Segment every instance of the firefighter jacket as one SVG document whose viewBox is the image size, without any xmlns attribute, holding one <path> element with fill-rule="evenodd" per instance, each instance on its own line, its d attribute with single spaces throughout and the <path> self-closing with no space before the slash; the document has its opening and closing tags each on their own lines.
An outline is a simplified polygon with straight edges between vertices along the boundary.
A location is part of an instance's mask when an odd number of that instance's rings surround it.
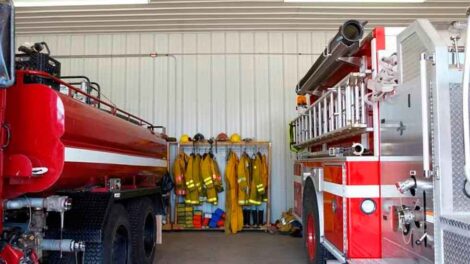
<svg viewBox="0 0 470 264">
<path fill-rule="evenodd" d="M 184 177 L 186 183 L 187 193 L 186 191 L 185 203 L 193 205 L 195 205 L 199 204 L 199 191 L 197 185 L 198 182 L 200 186 L 199 177 L 199 170 L 200 170 L 199 166 L 200 166 L 199 162 L 197 162 L 197 157 L 195 154 L 191 154 L 188 160 L 187 167 L 185 172 Z M 197 172 L 197 174 L 194 173 Z"/>
<path fill-rule="evenodd" d="M 173 165 L 173 174 L 175 186 L 175 194 L 181 196 L 185 195 L 186 193 L 186 185 L 184 176 L 186 169 L 186 165 L 189 158 L 184 152 L 180 152 L 177 157 Z"/>
<path fill-rule="evenodd" d="M 222 177 L 216 160 L 214 159 L 216 158 L 212 158 L 211 161 L 211 168 L 212 176 L 214 184 L 215 190 L 216 188 L 217 193 L 223 192 L 224 190 L 223 186 Z"/>
<path fill-rule="evenodd" d="M 250 185 L 251 161 L 250 157 L 245 153 L 244 152 L 240 158 L 240 160 L 237 168 L 237 172 L 238 194 L 238 203 L 243 206 L 245 205 L 249 205 L 249 189 Z"/>
<path fill-rule="evenodd" d="M 212 169 L 212 158 L 210 154 L 206 154 L 202 157 L 201 166 L 201 174 L 200 174 L 203 181 L 204 189 L 205 189 L 207 202 L 212 203 L 216 205 L 217 203 L 217 194 L 214 183 Z"/>
<path fill-rule="evenodd" d="M 227 162 L 226 167 L 225 175 L 226 181 L 226 207 L 227 219 L 225 222 L 225 232 L 234 234 L 242 230 L 243 226 L 243 217 L 242 208 L 238 202 L 238 189 L 237 176 L 238 158 L 234 152 L 230 151 Z"/>
<path fill-rule="evenodd" d="M 262 175 L 262 158 L 260 154 L 259 153 L 255 155 L 255 158 L 253 162 L 252 172 L 253 174 L 250 186 L 250 190 L 249 203 L 253 205 L 261 205 L 262 201 L 262 195 L 263 195 L 265 191 L 265 187 L 263 183 L 261 173 Z"/>
<path fill-rule="evenodd" d="M 267 158 L 265 154 L 263 154 L 261 158 L 261 183 L 263 184 L 264 190 L 262 194 L 262 200 L 263 202 L 267 202 L 268 200 L 268 190 L 267 192 L 269 177 L 269 170 L 267 160 Z"/>
</svg>

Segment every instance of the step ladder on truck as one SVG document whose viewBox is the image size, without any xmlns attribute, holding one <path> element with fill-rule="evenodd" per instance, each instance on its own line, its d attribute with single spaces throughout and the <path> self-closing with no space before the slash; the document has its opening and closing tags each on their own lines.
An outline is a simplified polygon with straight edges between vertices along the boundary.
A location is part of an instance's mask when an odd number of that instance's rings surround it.
<svg viewBox="0 0 470 264">
<path fill-rule="evenodd" d="M 298 116 L 290 122 L 291 148 L 296 154 L 293 169 L 294 200 L 293 211 L 304 227 L 304 240 L 309 263 L 470 263 L 470 173 L 465 173 L 470 163 L 469 124 L 468 111 L 468 88 L 470 69 L 470 51 L 465 49 L 461 40 L 466 36 L 466 46 L 470 46 L 468 22 L 451 22 L 448 31 L 439 31 L 427 20 L 419 19 L 406 28 L 388 27 L 376 27 L 364 37 L 364 22 L 352 20 L 345 22 L 307 73 L 296 86 L 298 96 L 306 96 L 307 103 L 297 106 Z"/>
</svg>

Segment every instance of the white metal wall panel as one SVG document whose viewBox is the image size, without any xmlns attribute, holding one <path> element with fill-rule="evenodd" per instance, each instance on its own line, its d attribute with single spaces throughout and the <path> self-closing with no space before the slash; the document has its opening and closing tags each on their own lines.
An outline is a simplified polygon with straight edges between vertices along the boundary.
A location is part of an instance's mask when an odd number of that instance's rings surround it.
<svg viewBox="0 0 470 264">
<path fill-rule="evenodd" d="M 334 31 L 347 19 L 357 19 L 369 21 L 367 27 L 372 28 L 376 26 L 406 26 L 419 18 L 426 18 L 447 28 L 449 21 L 464 20 L 469 0 L 428 0 L 421 3 L 408 3 L 396 4 L 379 1 L 367 1 L 368 3 L 352 3 L 333 1 L 321 3 L 289 3 L 278 0 L 227 0 L 223 1 L 205 0 L 152 0 L 149 4 L 121 5 L 63 6 L 33 7 L 17 7 L 16 12 L 16 30 L 18 34 L 40 34 L 118 32 L 165 32 L 238 31 L 287 31 L 292 30 L 309 32 L 313 30 Z"/>
<path fill-rule="evenodd" d="M 178 137 L 183 133 L 191 135 L 201 131 L 206 137 L 215 136 L 222 131 L 230 134 L 236 132 L 245 137 L 273 141 L 272 186 L 273 220 L 292 205 L 292 155 L 289 151 L 288 138 L 288 122 L 296 116 L 294 86 L 323 50 L 327 40 L 335 33 L 331 32 L 231 32 L 172 33 L 132 33 L 53 35 L 22 35 L 17 39 L 17 43 L 40 41 L 46 40 L 55 56 L 74 56 L 70 58 L 61 58 L 63 75 L 86 75 L 100 83 L 103 93 L 117 105 L 145 118 L 156 124 L 166 126 L 169 134 Z M 153 52 L 175 54 L 175 58 L 166 57 L 134 56 L 138 54 L 149 54 Z M 106 57 L 82 58 L 85 55 L 109 55 Z"/>
</svg>

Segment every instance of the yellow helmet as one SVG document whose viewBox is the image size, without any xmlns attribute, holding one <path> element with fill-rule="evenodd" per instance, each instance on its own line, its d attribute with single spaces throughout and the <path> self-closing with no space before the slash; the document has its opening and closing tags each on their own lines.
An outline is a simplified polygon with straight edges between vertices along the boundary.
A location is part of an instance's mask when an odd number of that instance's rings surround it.
<svg viewBox="0 0 470 264">
<path fill-rule="evenodd" d="M 186 143 L 190 141 L 190 139 L 189 135 L 185 134 L 183 134 L 180 138 L 180 143 Z"/>
<path fill-rule="evenodd" d="M 237 143 L 241 141 L 241 138 L 239 134 L 235 133 L 231 135 L 230 140 L 232 143 Z"/>
</svg>

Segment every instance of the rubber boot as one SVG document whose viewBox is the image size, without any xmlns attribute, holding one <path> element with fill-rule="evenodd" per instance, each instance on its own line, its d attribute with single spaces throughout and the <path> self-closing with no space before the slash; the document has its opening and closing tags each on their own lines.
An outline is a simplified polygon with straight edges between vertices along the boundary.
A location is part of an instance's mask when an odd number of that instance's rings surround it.
<svg viewBox="0 0 470 264">
<path fill-rule="evenodd" d="M 258 223 L 257 210 L 252 209 L 251 212 L 251 214 L 253 222 L 253 226 L 258 227 Z"/>
<path fill-rule="evenodd" d="M 259 226 L 261 226 L 265 225 L 264 218 L 264 210 L 258 210 L 257 213 L 257 221 Z"/>
<path fill-rule="evenodd" d="M 247 227 L 250 225 L 250 210 L 246 209 L 244 209 L 243 212 L 244 221 L 242 222 L 244 222 L 244 226 Z"/>
<path fill-rule="evenodd" d="M 256 210 L 252 210 L 254 209 L 250 210 L 250 213 L 252 222 L 251 223 L 250 222 L 251 226 L 255 226 L 258 224 L 256 224 L 258 219 L 257 219 L 258 217 L 256 215 Z"/>
</svg>

